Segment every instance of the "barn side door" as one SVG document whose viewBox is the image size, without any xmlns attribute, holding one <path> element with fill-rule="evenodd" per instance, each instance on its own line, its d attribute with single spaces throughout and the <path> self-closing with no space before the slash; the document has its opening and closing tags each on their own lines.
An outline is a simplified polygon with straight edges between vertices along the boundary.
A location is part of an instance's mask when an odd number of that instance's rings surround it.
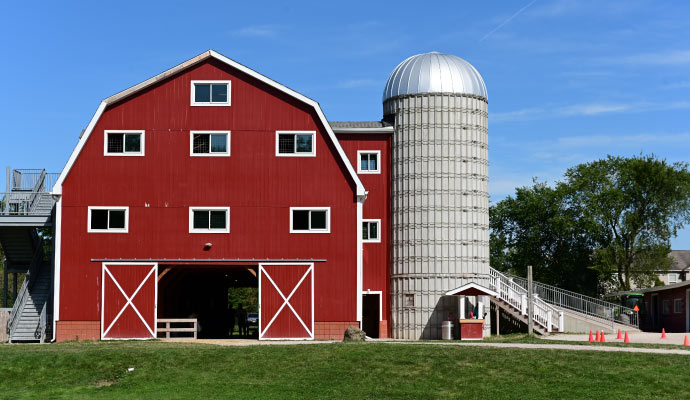
<svg viewBox="0 0 690 400">
<path fill-rule="evenodd" d="M 314 285 L 313 280 L 314 264 L 300 264 L 287 263 L 283 264 L 259 264 L 259 339 L 314 339 L 313 289 Z"/>
<path fill-rule="evenodd" d="M 102 268 L 101 338 L 102 339 L 149 339 L 156 338 L 157 328 L 157 264 L 129 263 L 103 263 Z"/>
</svg>

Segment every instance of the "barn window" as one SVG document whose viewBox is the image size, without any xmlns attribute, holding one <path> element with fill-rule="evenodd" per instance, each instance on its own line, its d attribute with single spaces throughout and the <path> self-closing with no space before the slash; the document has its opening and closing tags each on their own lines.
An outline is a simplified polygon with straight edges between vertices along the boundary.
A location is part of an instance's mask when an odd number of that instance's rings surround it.
<svg viewBox="0 0 690 400">
<path fill-rule="evenodd" d="M 682 299 L 674 299 L 674 313 L 682 313 L 683 311 L 683 303 Z"/>
<path fill-rule="evenodd" d="M 105 146 L 104 155 L 109 156 L 144 156 L 144 131 L 121 131 L 105 130 Z"/>
<path fill-rule="evenodd" d="M 380 235 L 380 219 L 378 220 L 364 220 L 362 226 L 362 237 L 364 242 L 381 242 Z"/>
<path fill-rule="evenodd" d="M 231 89 L 230 81 L 191 81 L 191 106 L 230 106 L 230 97 Z"/>
<path fill-rule="evenodd" d="M 358 173 L 363 174 L 380 174 L 380 151 L 358 151 Z"/>
<path fill-rule="evenodd" d="M 290 210 L 290 233 L 330 233 L 330 208 L 293 207 Z"/>
<path fill-rule="evenodd" d="M 311 131 L 306 132 L 298 131 L 295 132 L 279 131 L 276 134 L 276 156 L 315 156 L 315 132 Z"/>
<path fill-rule="evenodd" d="M 206 132 L 190 131 L 190 156 L 230 156 L 230 131 L 216 131 Z"/>
<path fill-rule="evenodd" d="M 229 207 L 190 207 L 189 212 L 189 233 L 229 233 L 229 226 L 230 222 L 229 217 L 230 211 Z"/>
<path fill-rule="evenodd" d="M 124 233 L 128 232 L 128 207 L 88 207 L 88 232 L 98 233 L 99 232 L 105 232 Z"/>
</svg>

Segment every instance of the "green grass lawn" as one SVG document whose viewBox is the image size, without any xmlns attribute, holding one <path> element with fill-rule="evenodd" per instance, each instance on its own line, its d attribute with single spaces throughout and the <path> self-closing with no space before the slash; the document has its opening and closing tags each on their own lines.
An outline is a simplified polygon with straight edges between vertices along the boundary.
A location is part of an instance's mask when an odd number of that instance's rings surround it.
<svg viewBox="0 0 690 400">
<path fill-rule="evenodd" d="M 165 399 L 216 398 L 297 399 L 308 398 L 371 399 L 394 398 L 424 399 L 445 398 L 481 399 L 663 399 L 690 399 L 690 387 L 685 378 L 690 372 L 690 356 L 523 349 L 516 349 L 374 343 L 344 343 L 305 345 L 230 347 L 198 344 L 154 342 L 83 342 L 45 345 L 0 345 L 0 398 L 91 398 Z"/>
<path fill-rule="evenodd" d="M 690 347 L 681 345 L 671 344 L 641 343 L 626 343 L 609 341 L 605 342 L 587 342 L 587 335 L 583 334 L 583 341 L 577 341 L 546 339 L 536 335 L 530 336 L 523 333 L 512 334 L 497 336 L 492 336 L 483 340 L 485 342 L 516 343 L 539 344 L 564 344 L 571 345 L 594 346 L 625 347 L 659 349 L 669 349 L 686 350 L 690 355 Z"/>
</svg>

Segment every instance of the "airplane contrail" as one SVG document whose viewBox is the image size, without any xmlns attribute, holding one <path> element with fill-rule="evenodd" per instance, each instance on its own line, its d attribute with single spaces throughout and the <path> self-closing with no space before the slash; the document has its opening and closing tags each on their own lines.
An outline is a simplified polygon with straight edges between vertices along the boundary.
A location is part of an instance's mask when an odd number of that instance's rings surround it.
<svg viewBox="0 0 690 400">
<path fill-rule="evenodd" d="M 532 0 L 532 1 L 523 7 L 496 27 L 485 35 L 485 36 L 481 38 L 479 42 L 481 42 L 488 38 L 490 36 L 495 32 L 508 23 L 537 1 L 538 0 Z"/>
</svg>

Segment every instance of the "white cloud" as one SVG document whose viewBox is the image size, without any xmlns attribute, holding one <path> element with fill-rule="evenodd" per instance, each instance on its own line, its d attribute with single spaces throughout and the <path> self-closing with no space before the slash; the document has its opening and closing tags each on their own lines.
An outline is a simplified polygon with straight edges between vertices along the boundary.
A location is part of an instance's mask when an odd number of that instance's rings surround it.
<svg viewBox="0 0 690 400">
<path fill-rule="evenodd" d="M 490 113 L 490 122 L 524 121 L 531 120 L 568 117 L 579 116 L 593 116 L 605 114 L 620 113 L 638 113 L 690 108 L 690 102 L 684 101 L 670 103 L 641 101 L 642 102 L 624 103 L 601 103 L 579 104 L 557 107 L 534 107 L 508 112 Z"/>
<path fill-rule="evenodd" d="M 272 37 L 277 35 L 279 30 L 277 26 L 273 25 L 257 25 L 255 26 L 248 26 L 234 31 L 231 33 L 235 36 L 246 37 Z"/>
<path fill-rule="evenodd" d="M 676 50 L 674 51 L 668 51 L 652 53 L 646 53 L 623 56 L 615 57 L 607 57 L 598 60 L 601 62 L 611 64 L 639 65 L 656 66 L 677 66 L 690 64 L 690 50 Z"/>
</svg>

